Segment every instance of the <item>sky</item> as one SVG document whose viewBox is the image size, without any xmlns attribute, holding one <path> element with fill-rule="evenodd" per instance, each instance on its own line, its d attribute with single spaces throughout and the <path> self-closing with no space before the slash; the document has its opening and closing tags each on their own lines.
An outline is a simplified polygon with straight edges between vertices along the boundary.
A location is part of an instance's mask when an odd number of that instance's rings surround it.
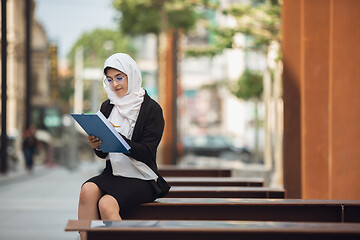
<svg viewBox="0 0 360 240">
<path fill-rule="evenodd" d="M 36 4 L 35 13 L 35 17 L 44 28 L 50 42 L 54 42 L 58 44 L 59 58 L 64 59 L 73 45 L 83 32 L 91 31 L 96 28 L 105 28 L 116 29 L 117 25 L 114 19 L 116 14 L 116 13 L 112 6 L 112 0 L 35 0 Z"/>
</svg>

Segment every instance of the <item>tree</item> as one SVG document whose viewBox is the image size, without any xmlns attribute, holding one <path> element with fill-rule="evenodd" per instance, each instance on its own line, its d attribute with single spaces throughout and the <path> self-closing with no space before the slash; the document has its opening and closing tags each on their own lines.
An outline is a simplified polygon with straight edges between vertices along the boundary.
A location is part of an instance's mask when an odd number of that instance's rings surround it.
<svg viewBox="0 0 360 240">
<path fill-rule="evenodd" d="M 78 39 L 73 46 L 68 54 L 68 58 L 71 67 L 74 67 L 74 60 L 75 52 L 77 47 L 82 46 L 84 53 L 84 67 L 98 67 L 102 68 L 104 62 L 112 53 L 119 52 L 126 52 L 131 54 L 135 54 L 135 49 L 131 45 L 131 41 L 129 37 L 124 35 L 119 31 L 112 30 L 108 29 L 96 29 L 89 32 L 84 32 Z"/>
<path fill-rule="evenodd" d="M 259 49 L 266 52 L 273 41 L 281 42 L 281 6 L 278 1 L 256 1 L 252 4 L 242 5 L 234 5 L 229 8 L 224 10 L 223 13 L 229 15 L 233 16 L 236 20 L 237 26 L 234 30 L 235 33 L 239 32 L 252 37 L 253 43 L 251 47 L 255 49 Z"/>
<path fill-rule="evenodd" d="M 237 98 L 247 100 L 252 100 L 255 104 L 255 114 L 254 118 L 255 126 L 254 154 L 254 160 L 258 162 L 259 156 L 259 128 L 260 122 L 259 124 L 258 109 L 258 105 L 263 93 L 263 75 L 258 71 L 253 71 L 246 69 L 234 86 L 230 86 L 229 88 L 231 91 Z"/>
<path fill-rule="evenodd" d="M 127 34 L 136 35 L 142 35 L 148 33 L 153 33 L 158 35 L 160 32 L 166 30 L 164 27 L 167 28 L 182 29 L 186 31 L 192 27 L 196 20 L 197 16 L 194 10 L 194 5 L 188 1 L 172 0 L 113 0 L 113 6 L 119 13 L 118 21 L 120 29 Z"/>
<path fill-rule="evenodd" d="M 176 96 L 172 96 L 177 90 L 177 86 L 178 72 L 177 65 L 179 34 L 180 30 L 185 32 L 193 26 L 196 20 L 196 14 L 194 10 L 194 4 L 188 1 L 174 0 L 113 0 L 113 7 L 119 12 L 118 20 L 121 31 L 133 35 L 144 35 L 150 33 L 157 35 L 157 53 L 158 71 L 157 69 L 159 96 L 159 102 L 163 107 L 164 118 L 166 119 L 167 123 L 164 130 L 162 144 L 159 150 L 160 154 L 159 162 L 163 164 L 172 164 L 176 161 L 177 155 L 177 120 L 174 116 L 177 111 Z"/>
<path fill-rule="evenodd" d="M 261 51 L 267 57 L 273 45 L 278 48 L 278 54 L 277 59 L 281 58 L 280 46 L 281 44 L 281 0 L 254 0 L 247 4 L 232 4 L 228 7 L 221 10 L 223 14 L 233 18 L 236 22 L 235 26 L 230 27 L 212 26 L 209 31 L 212 36 L 213 41 L 209 45 L 207 49 L 188 49 L 187 56 L 202 56 L 206 55 L 211 56 L 222 53 L 223 50 L 229 48 L 241 48 L 247 51 Z M 272 167 L 270 143 L 270 130 L 271 126 L 268 123 L 269 114 L 275 112 L 270 110 L 270 101 L 279 101 L 281 97 L 281 79 L 280 81 L 281 62 L 279 61 L 272 67 L 268 61 L 267 66 L 263 74 L 263 99 L 265 103 L 266 115 L 265 119 L 266 123 L 265 128 L 265 163 L 270 168 Z M 234 94 L 238 97 L 245 99 L 251 95 L 254 97 L 258 96 L 256 91 L 251 93 L 253 81 L 244 81 L 244 78 L 250 79 L 248 73 L 245 72 L 243 77 L 239 78 L 238 89 L 243 89 L 248 94 Z M 246 46 L 240 46 L 234 41 L 235 36 L 240 33 L 244 35 L 249 39 Z M 279 156 L 281 151 L 281 144 L 275 144 L 280 146 L 275 148 L 275 155 Z M 276 115 L 277 119 L 274 124 L 280 124 L 281 116 Z M 279 133 L 276 133 L 276 142 L 281 143 Z M 275 78 L 270 77 L 273 71 Z M 272 106 L 277 106 L 280 104 L 272 104 Z M 274 109 L 276 113 L 278 109 Z M 280 129 L 275 126 L 274 128 Z"/>
<path fill-rule="evenodd" d="M 281 55 L 280 51 L 281 37 L 281 0 L 258 0 L 253 2 L 253 4 L 243 5 L 234 5 L 229 8 L 224 10 L 222 13 L 233 16 L 237 23 L 235 29 L 221 29 L 215 34 L 218 39 L 229 39 L 233 39 L 236 33 L 241 33 L 251 37 L 251 44 L 245 48 L 254 49 L 262 51 L 268 60 L 268 55 L 272 46 L 278 46 L 278 60 Z M 271 77 L 271 66 L 268 61 L 263 76 L 263 83 L 264 89 L 263 98 L 265 105 L 265 144 L 264 161 L 268 168 L 273 168 L 272 162 L 271 129 L 279 129 L 276 125 L 279 125 L 281 121 L 281 116 L 279 116 L 280 109 L 277 109 L 278 103 L 281 98 L 281 83 L 280 78 L 281 64 L 276 64 L 273 70 L 275 78 Z M 279 163 L 281 156 L 281 152 L 282 146 L 280 133 L 276 131 L 274 135 L 276 139 L 274 144 L 275 148 L 274 150 L 276 158 L 275 161 Z M 275 126 L 271 126 L 269 121 L 270 115 L 275 113 Z M 240 47 L 233 43 L 232 43 L 232 47 Z M 274 109 L 270 110 L 271 106 L 275 106 Z M 227 42 L 223 40 L 222 42 Z M 276 104 L 271 104 L 272 102 Z"/>
<path fill-rule="evenodd" d="M 257 71 L 252 71 L 248 69 L 246 69 L 237 82 L 235 87 L 231 87 L 232 91 L 233 94 L 237 97 L 241 99 L 247 100 L 254 99 L 260 99 L 263 92 L 263 86 L 262 81 L 263 77 L 261 73 Z"/>
<path fill-rule="evenodd" d="M 213 26 L 209 23 L 209 35 L 211 35 L 213 40 L 209 45 L 208 51 L 192 49 L 188 52 L 193 56 L 209 55 L 211 53 L 220 54 L 225 48 L 242 48 L 245 50 L 258 50 L 262 51 L 266 54 L 268 52 L 269 48 L 273 42 L 281 42 L 281 1 L 277 0 L 254 0 L 250 3 L 245 4 L 239 3 L 235 3 L 224 9 L 216 9 L 216 5 L 211 7 L 214 11 L 221 11 L 221 13 L 234 19 L 237 25 L 231 27 L 217 26 Z M 234 36 L 239 33 L 251 38 L 250 44 L 246 46 L 239 46 L 234 43 Z"/>
</svg>

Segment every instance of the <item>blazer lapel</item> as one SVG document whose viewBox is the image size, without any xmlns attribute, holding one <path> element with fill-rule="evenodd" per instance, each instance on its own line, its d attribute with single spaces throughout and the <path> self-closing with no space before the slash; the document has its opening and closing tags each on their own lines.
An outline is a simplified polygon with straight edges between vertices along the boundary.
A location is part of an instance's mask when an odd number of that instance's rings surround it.
<svg viewBox="0 0 360 240">
<path fill-rule="evenodd" d="M 145 110 L 149 97 L 146 91 L 145 90 L 144 100 L 141 106 L 137 120 L 135 125 L 134 130 L 132 137 L 132 140 L 136 140 L 135 141 L 141 137 L 139 134 L 142 132 L 143 127 L 144 123 L 144 119 L 146 119 L 146 114 Z M 102 105 L 101 110 L 102 114 L 103 113 L 106 118 L 108 118 L 114 106 L 113 104 L 110 104 L 110 100 L 108 100 Z"/>
</svg>

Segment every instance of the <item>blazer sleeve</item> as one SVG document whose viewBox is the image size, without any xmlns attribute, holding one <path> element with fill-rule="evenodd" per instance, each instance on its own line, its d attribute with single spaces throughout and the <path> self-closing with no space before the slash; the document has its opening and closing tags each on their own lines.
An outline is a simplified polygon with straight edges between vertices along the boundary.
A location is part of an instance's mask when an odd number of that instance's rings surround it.
<svg viewBox="0 0 360 240">
<path fill-rule="evenodd" d="M 109 153 L 101 152 L 103 151 L 99 151 L 95 149 L 94 150 L 95 154 L 100 158 L 101 158 L 105 159 L 108 154 Z"/>
<path fill-rule="evenodd" d="M 100 110 L 104 115 L 108 117 L 112 109 L 112 105 L 111 107 L 110 102 L 109 100 L 103 102 L 100 108 Z M 101 158 L 105 159 L 108 154 L 109 153 L 107 153 L 94 149 L 95 154 L 100 158 Z"/>
<path fill-rule="evenodd" d="M 162 110 L 160 106 L 156 104 L 146 111 L 146 114 L 141 117 L 144 119 L 138 119 L 143 126 L 141 128 L 142 130 L 138 138 L 130 140 L 123 136 L 131 148 L 130 153 L 126 155 L 135 159 L 139 161 L 143 162 L 149 166 L 156 166 L 156 151 L 162 137 L 164 128 L 164 120 Z"/>
</svg>

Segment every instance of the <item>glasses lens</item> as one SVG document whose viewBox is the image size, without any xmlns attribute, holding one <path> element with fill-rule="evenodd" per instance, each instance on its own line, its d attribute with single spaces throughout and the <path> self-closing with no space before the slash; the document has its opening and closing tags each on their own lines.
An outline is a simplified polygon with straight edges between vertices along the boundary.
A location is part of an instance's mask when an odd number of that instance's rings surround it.
<svg viewBox="0 0 360 240">
<path fill-rule="evenodd" d="M 117 77 L 116 79 L 119 84 L 123 79 L 123 77 Z"/>
<path fill-rule="evenodd" d="M 111 86 L 113 84 L 113 80 L 110 78 L 106 78 L 104 81 L 106 85 Z"/>
<path fill-rule="evenodd" d="M 116 77 L 114 80 L 110 78 L 106 78 L 104 81 L 106 85 L 111 86 L 116 82 L 118 84 L 120 84 L 123 80 L 125 78 L 121 77 Z"/>
</svg>

